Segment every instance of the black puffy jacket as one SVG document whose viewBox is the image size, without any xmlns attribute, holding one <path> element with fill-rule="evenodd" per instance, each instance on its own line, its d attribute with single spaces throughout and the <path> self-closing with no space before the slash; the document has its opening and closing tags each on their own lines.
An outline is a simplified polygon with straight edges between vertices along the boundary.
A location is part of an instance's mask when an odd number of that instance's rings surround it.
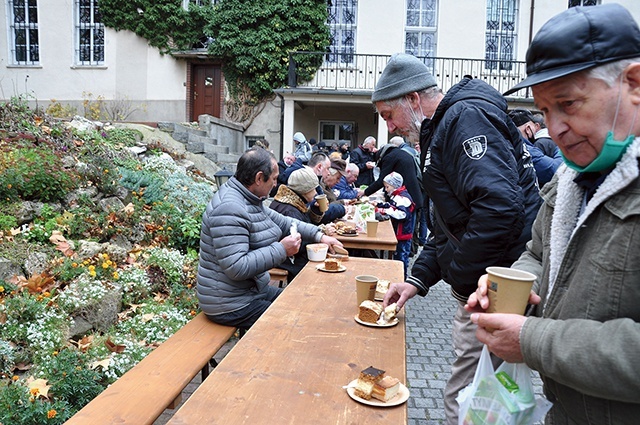
<svg viewBox="0 0 640 425">
<path fill-rule="evenodd" d="M 428 288 L 442 279 L 451 285 L 453 295 L 462 302 L 476 289 L 478 280 L 488 266 L 510 266 L 525 249 L 525 243 L 531 239 L 531 226 L 541 203 L 532 161 L 521 140 L 520 133 L 506 113 L 507 103 L 497 91 L 481 80 L 466 78 L 450 89 L 437 108 L 432 119 L 423 121 L 421 132 L 421 145 L 424 189 L 431 202 L 431 217 L 437 213 L 456 240 L 452 241 L 434 218 L 432 235 L 413 268 L 408 281 L 418 287 L 421 295 L 426 295 Z"/>
</svg>

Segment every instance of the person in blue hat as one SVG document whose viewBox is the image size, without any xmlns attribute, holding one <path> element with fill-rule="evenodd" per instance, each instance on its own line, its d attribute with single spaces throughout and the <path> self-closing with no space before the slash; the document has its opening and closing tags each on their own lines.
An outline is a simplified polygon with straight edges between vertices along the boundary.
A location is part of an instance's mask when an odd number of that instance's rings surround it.
<svg viewBox="0 0 640 425">
<path fill-rule="evenodd" d="M 488 307 L 486 275 L 480 279 L 477 290 L 468 300 L 468 311 L 474 311 L 470 319 L 478 325 L 477 338 L 495 354 L 509 362 L 523 362 L 541 374 L 545 393 L 553 405 L 546 418 L 547 424 L 637 424 L 640 420 L 640 267 L 640 60 L 640 28 L 629 12 L 617 3 L 597 6 L 572 8 L 552 18 L 539 29 L 527 52 L 527 78 L 506 94 L 531 86 L 536 106 L 544 115 L 550 135 L 562 152 L 564 163 L 541 192 L 544 202 L 537 217 L 527 249 L 511 267 L 528 271 L 538 276 L 529 300 L 533 307 L 530 316 L 480 313 Z"/>
</svg>

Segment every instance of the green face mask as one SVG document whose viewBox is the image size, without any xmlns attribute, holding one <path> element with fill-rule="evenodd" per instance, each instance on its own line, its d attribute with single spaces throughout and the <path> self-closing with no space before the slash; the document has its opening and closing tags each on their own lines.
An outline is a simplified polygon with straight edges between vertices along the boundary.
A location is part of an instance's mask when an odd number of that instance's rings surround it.
<svg viewBox="0 0 640 425">
<path fill-rule="evenodd" d="M 605 139 L 604 144 L 600 153 L 590 164 L 585 167 L 581 167 L 567 159 L 564 155 L 562 155 L 563 159 L 567 166 L 579 172 L 599 172 L 613 167 L 620 159 L 630 144 L 634 141 L 636 136 L 632 134 L 628 136 L 625 140 L 619 141 L 614 139 L 613 131 L 609 131 Z"/>
</svg>

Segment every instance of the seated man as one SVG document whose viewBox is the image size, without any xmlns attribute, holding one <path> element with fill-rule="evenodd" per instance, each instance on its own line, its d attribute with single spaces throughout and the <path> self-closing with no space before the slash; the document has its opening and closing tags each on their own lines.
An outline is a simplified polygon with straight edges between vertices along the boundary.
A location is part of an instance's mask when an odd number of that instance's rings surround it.
<svg viewBox="0 0 640 425">
<path fill-rule="evenodd" d="M 273 153 L 261 148 L 253 148 L 246 151 L 238 161 L 236 175 L 228 180 L 214 195 L 203 215 L 196 291 L 200 307 L 211 321 L 248 330 L 283 290 L 269 285 L 270 278 L 268 270 L 279 265 L 299 251 L 302 240 L 327 243 L 332 253 L 333 246 L 342 244 L 334 238 L 324 235 L 318 227 L 280 214 L 264 206 L 263 202 L 277 182 L 278 166 Z M 297 234 L 291 234 L 292 223 L 297 224 Z"/>
<path fill-rule="evenodd" d="M 323 168 L 319 194 L 326 194 L 329 202 L 329 209 L 325 212 L 320 221 L 321 224 L 326 224 L 344 216 L 346 212 L 344 205 L 341 201 L 338 201 L 333 189 L 337 184 L 342 176 L 346 176 L 346 162 L 340 158 L 335 160 L 331 160 L 329 166 Z M 311 206 L 314 213 L 319 212 L 317 204 Z"/>
<path fill-rule="evenodd" d="M 354 199 L 358 197 L 358 188 L 354 184 L 358 178 L 359 174 L 359 169 L 357 165 L 352 163 L 348 163 L 346 167 L 346 175 L 341 177 L 337 184 L 333 189 L 333 191 L 336 195 L 338 200 L 347 199 Z"/>
</svg>

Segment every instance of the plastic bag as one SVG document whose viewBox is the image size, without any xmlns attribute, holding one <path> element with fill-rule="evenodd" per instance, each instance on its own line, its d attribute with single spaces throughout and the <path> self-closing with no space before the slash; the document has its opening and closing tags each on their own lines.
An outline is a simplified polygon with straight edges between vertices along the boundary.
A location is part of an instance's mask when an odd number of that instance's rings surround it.
<svg viewBox="0 0 640 425">
<path fill-rule="evenodd" d="M 375 220 L 375 209 L 372 205 L 367 203 L 366 203 L 356 205 L 356 208 L 354 216 L 354 221 L 358 230 L 362 232 L 366 232 L 366 224 L 367 220 Z"/>
<path fill-rule="evenodd" d="M 481 354 L 473 382 L 461 391 L 456 399 L 460 405 L 458 423 L 460 425 L 531 425 L 535 422 L 540 421 L 551 407 L 551 403 L 542 397 L 535 398 L 531 376 L 531 369 L 523 363 L 510 363 L 504 362 L 494 371 L 489 351 L 485 344 Z"/>
</svg>

